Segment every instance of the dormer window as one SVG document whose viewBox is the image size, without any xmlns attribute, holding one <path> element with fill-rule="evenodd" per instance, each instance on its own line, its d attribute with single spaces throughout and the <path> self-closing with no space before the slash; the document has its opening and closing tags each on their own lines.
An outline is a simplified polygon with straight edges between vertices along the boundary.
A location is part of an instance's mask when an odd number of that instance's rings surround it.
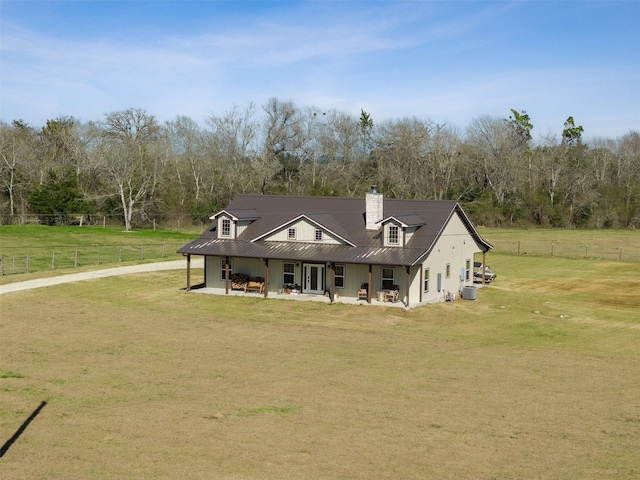
<svg viewBox="0 0 640 480">
<path fill-rule="evenodd" d="M 395 225 L 391 225 L 389 226 L 388 235 L 388 243 L 391 245 L 398 245 L 399 243 L 399 227 Z"/>
<path fill-rule="evenodd" d="M 315 229 L 315 241 L 320 242 L 324 241 L 323 240 L 323 231 L 320 229 Z"/>
<path fill-rule="evenodd" d="M 230 237 L 231 235 L 231 220 L 227 218 L 223 218 L 221 221 L 221 236 L 224 237 Z"/>
<path fill-rule="evenodd" d="M 288 240 L 296 240 L 296 228 L 288 228 L 288 232 L 287 236 Z"/>
<path fill-rule="evenodd" d="M 404 243 L 403 238 L 403 231 L 401 228 L 401 226 L 395 223 L 386 223 L 383 228 L 384 228 L 383 245 L 386 246 L 390 246 L 394 247 L 399 246 Z"/>
</svg>

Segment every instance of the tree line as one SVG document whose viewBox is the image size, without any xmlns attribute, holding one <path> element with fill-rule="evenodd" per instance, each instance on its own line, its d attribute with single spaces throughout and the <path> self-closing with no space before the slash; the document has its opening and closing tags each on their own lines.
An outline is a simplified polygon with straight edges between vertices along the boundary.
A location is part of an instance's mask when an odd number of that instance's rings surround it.
<svg viewBox="0 0 640 480">
<path fill-rule="evenodd" d="M 198 222 L 224 207 L 239 193 L 341 196 L 362 196 L 374 184 L 389 198 L 454 199 L 462 203 L 476 223 L 488 226 L 515 225 L 593 228 L 635 228 L 640 226 L 640 132 L 631 131 L 617 139 L 596 138 L 588 144 L 583 139 L 584 128 L 568 117 L 561 132 L 550 134 L 534 144 L 532 137 L 533 121 L 526 112 L 513 109 L 507 117 L 480 116 L 463 129 L 414 117 L 376 122 L 365 110 L 358 116 L 336 110 L 324 111 L 272 98 L 259 108 L 253 104 L 208 117 L 204 126 L 184 115 L 163 123 L 141 108 L 107 113 L 102 120 L 81 122 L 72 117 L 58 117 L 39 129 L 20 120 L 0 123 L 0 219 L 6 224 L 25 214 L 40 214 L 43 223 L 69 222 L 71 214 L 118 215 L 128 231 L 140 221 L 171 215 L 187 215 Z"/>
</svg>

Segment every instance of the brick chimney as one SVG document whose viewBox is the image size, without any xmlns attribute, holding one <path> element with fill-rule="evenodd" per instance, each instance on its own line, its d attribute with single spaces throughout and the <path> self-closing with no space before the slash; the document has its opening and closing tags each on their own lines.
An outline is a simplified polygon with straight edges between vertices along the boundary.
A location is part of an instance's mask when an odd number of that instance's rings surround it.
<svg viewBox="0 0 640 480">
<path fill-rule="evenodd" d="M 371 188 L 371 192 L 366 193 L 365 197 L 366 207 L 365 217 L 366 219 L 366 230 L 378 230 L 381 226 L 376 223 L 383 219 L 383 194 L 376 192 L 376 187 L 374 184 Z"/>
</svg>

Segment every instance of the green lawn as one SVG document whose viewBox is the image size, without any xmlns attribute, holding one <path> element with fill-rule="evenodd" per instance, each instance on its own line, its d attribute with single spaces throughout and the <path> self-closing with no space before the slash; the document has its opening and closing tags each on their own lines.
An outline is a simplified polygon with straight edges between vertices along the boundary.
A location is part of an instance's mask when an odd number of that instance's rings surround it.
<svg viewBox="0 0 640 480">
<path fill-rule="evenodd" d="M 640 263 L 491 253 L 490 264 L 499 277 L 493 284 L 479 289 L 477 301 L 459 300 L 405 311 L 393 308 L 297 302 L 273 299 L 214 296 L 183 292 L 184 272 L 174 271 L 96 280 L 4 295 L 0 323 L 0 443 L 7 441 L 43 401 L 48 402 L 0 461 L 0 478 L 62 478 L 382 479 L 519 479 L 523 478 L 626 479 L 640 477 Z"/>
<path fill-rule="evenodd" d="M 495 248 L 497 252 L 525 255 L 537 255 L 582 258 L 600 258 L 617 260 L 640 261 L 640 232 L 633 230 L 589 230 L 567 229 L 510 229 L 487 228 L 481 227 L 479 231 Z"/>
<path fill-rule="evenodd" d="M 3 258 L 3 272 L 5 276 L 0 282 L 17 281 L 29 278 L 25 273 L 69 273 L 70 270 L 85 267 L 111 266 L 122 263 L 135 263 L 145 261 L 154 261 L 181 258 L 175 253 L 178 248 L 198 237 L 198 233 L 181 233 L 168 231 L 140 230 L 125 232 L 119 227 L 76 226 L 62 227 L 51 227 L 35 225 L 0 226 L 0 254 Z M 7 275 L 13 278 L 7 280 Z"/>
</svg>

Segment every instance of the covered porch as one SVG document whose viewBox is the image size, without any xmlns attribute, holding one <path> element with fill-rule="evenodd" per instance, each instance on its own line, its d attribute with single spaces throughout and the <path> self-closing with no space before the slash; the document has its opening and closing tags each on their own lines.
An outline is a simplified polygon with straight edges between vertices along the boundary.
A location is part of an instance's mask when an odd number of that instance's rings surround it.
<svg viewBox="0 0 640 480">
<path fill-rule="evenodd" d="M 287 293 L 281 292 L 275 293 L 271 292 L 268 297 L 270 299 L 276 299 L 292 301 L 309 301 L 329 304 L 333 303 L 338 304 L 358 305 L 369 306 L 383 306 L 387 307 L 405 309 L 409 308 L 402 302 L 379 301 L 377 298 L 373 298 L 370 304 L 364 299 L 359 299 L 355 296 L 347 296 L 335 295 L 333 300 L 327 295 L 299 293 Z M 241 290 L 229 290 L 227 293 L 224 288 L 205 287 L 201 285 L 195 285 L 190 290 L 192 293 L 255 298 L 265 298 L 265 295 L 257 292 L 245 292 Z M 410 306 L 411 308 L 423 305 L 417 303 Z"/>
</svg>

